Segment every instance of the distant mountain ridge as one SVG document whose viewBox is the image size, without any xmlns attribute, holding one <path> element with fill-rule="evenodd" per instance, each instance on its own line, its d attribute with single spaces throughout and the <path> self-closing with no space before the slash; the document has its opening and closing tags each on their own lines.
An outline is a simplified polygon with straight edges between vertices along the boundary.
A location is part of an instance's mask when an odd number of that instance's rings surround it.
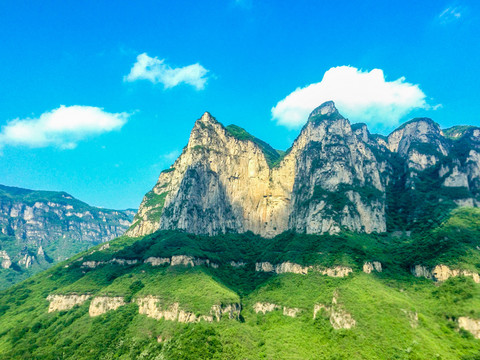
<svg viewBox="0 0 480 360">
<path fill-rule="evenodd" d="M 182 229 L 190 233 L 211 235 L 232 232 L 239 233 L 250 231 L 261 236 L 272 237 L 288 230 L 313 234 L 336 233 L 345 230 L 368 233 L 405 230 L 421 222 L 425 216 L 437 224 L 441 219 L 431 218 L 431 211 L 438 207 L 438 216 L 457 206 L 480 206 L 480 128 L 469 126 L 454 127 L 446 130 L 446 136 L 433 120 L 426 118 L 416 118 L 405 123 L 386 137 L 370 133 L 365 124 L 350 124 L 330 101 L 321 105 L 313 111 L 297 139 L 286 153 L 280 152 L 236 126 L 224 127 L 207 112 L 195 122 L 188 144 L 170 169 L 162 172 L 156 185 L 144 198 L 132 225 L 127 234 L 131 236 L 142 236 L 160 229 L 167 230 Z"/>
<path fill-rule="evenodd" d="M 13 283 L 31 274 L 48 267 L 52 264 L 66 259 L 74 254 L 87 248 L 112 239 L 122 235 L 129 226 L 136 210 L 112 210 L 93 207 L 79 200 L 64 192 L 46 191 L 38 191 L 0 185 L 0 260 L 1 266 L 0 287 Z"/>
</svg>

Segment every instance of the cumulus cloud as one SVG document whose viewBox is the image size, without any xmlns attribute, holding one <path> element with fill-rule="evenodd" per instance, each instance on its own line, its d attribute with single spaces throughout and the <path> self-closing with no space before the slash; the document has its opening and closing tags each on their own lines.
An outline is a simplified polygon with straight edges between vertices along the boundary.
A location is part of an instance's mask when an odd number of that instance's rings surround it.
<svg viewBox="0 0 480 360">
<path fill-rule="evenodd" d="M 40 147 L 55 146 L 64 149 L 70 149 L 75 148 L 78 142 L 88 137 L 111 131 L 120 129 L 126 122 L 129 116 L 127 113 L 109 113 L 97 107 L 73 105 L 75 106 L 65 106 L 63 105 L 58 108 L 44 113 L 37 118 L 15 119 L 8 122 L 1 128 L 0 135 L 0 148 L 7 145 L 16 146 Z"/>
<path fill-rule="evenodd" d="M 442 11 L 438 16 L 438 20 L 439 20 L 441 24 L 446 24 L 454 22 L 458 20 L 462 17 L 462 12 L 461 8 L 457 7 L 448 7 Z"/>
<path fill-rule="evenodd" d="M 365 122 L 369 124 L 384 127 L 389 127 L 397 125 L 400 119 L 414 109 L 421 108 L 431 108 L 426 101 L 426 96 L 418 86 L 407 82 L 403 76 L 395 81 L 387 81 L 381 69 L 374 69 L 370 71 L 363 71 L 351 66 L 341 66 L 329 69 L 325 74 L 321 82 L 312 84 L 302 88 L 298 88 L 276 104 L 271 110 L 273 119 L 279 124 L 292 128 L 297 128 L 303 125 L 311 111 L 325 101 L 333 100 L 341 113 L 355 122 Z"/>
<path fill-rule="evenodd" d="M 182 67 L 173 68 L 166 64 L 164 59 L 153 58 L 144 53 L 137 56 L 137 60 L 131 69 L 129 74 L 124 77 L 124 81 L 131 82 L 138 80 L 148 80 L 155 84 L 159 83 L 163 84 L 166 89 L 171 88 L 183 83 L 193 86 L 198 90 L 204 89 L 207 79 L 206 75 L 209 71 L 198 63 Z"/>
</svg>

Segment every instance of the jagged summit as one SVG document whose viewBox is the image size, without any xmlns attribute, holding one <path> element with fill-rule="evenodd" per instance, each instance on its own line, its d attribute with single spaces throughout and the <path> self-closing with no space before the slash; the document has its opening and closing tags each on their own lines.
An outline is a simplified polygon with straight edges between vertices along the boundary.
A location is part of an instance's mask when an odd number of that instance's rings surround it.
<svg viewBox="0 0 480 360">
<path fill-rule="evenodd" d="M 205 111 L 202 116 L 198 119 L 196 120 L 195 125 L 199 124 L 201 123 L 203 125 L 215 124 L 219 124 L 217 120 L 207 111 Z M 194 130 L 195 128 L 195 126 L 194 125 Z"/>
<path fill-rule="evenodd" d="M 318 115 L 330 115 L 338 111 L 333 101 L 328 101 L 323 103 L 312 111 L 309 117 L 312 117 Z"/>
<path fill-rule="evenodd" d="M 323 120 L 332 120 L 343 119 L 343 117 L 338 111 L 333 101 L 328 101 L 323 103 L 312 111 L 309 116 L 309 122 L 313 122 L 317 123 Z"/>
<path fill-rule="evenodd" d="M 443 134 L 437 123 L 427 118 L 414 119 L 401 126 L 386 137 L 370 135 L 366 124 L 352 124 L 339 113 L 333 101 L 328 101 L 313 110 L 306 124 L 287 153 L 279 152 L 238 126 L 224 126 L 207 112 L 196 122 L 187 146 L 171 168 L 161 173 L 157 184 L 145 197 L 128 235 L 138 236 L 161 230 L 179 229 L 198 234 L 240 233 L 248 231 L 267 237 L 272 237 L 288 230 L 303 233 L 336 233 L 346 230 L 369 233 L 386 231 L 388 214 L 387 201 L 396 202 L 391 196 L 401 196 L 416 189 L 422 178 L 419 174 L 428 169 L 435 172 L 436 195 L 441 203 L 480 205 L 480 151 L 475 145 L 476 134 L 472 129 L 472 140 L 455 144 Z M 418 215 L 408 213 L 413 209 L 398 208 L 402 219 L 414 219 Z M 398 192 L 393 194 L 386 189 L 394 183 Z M 409 204 L 412 200 L 406 199 L 402 204 Z"/>
</svg>

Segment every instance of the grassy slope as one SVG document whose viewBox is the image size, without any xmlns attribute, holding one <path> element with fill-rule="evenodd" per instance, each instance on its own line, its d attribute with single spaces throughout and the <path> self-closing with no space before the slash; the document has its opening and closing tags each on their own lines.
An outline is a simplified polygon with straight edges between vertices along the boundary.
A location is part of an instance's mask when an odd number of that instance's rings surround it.
<svg viewBox="0 0 480 360">
<path fill-rule="evenodd" d="M 202 237 L 173 232 L 161 232 L 141 239 L 119 238 L 105 251 L 81 254 L 18 285 L 0 293 L 0 352 L 5 358 L 74 359 L 108 358 L 183 359 L 424 359 L 475 359 L 480 353 L 480 341 L 456 327 L 456 319 L 460 316 L 480 317 L 480 285 L 467 278 L 454 278 L 442 284 L 412 277 L 407 270 L 414 263 L 435 264 L 447 262 L 451 265 L 480 270 L 476 246 L 480 245 L 480 213 L 478 209 L 459 209 L 441 227 L 422 237 L 402 239 L 371 235 L 315 236 L 284 234 L 272 240 L 266 240 L 251 234 Z M 150 294 L 161 297 L 165 305 L 178 301 L 183 309 L 201 314 L 207 312 L 211 305 L 241 301 L 243 307 L 241 321 L 224 319 L 219 323 L 183 324 L 161 320 L 157 321 L 138 314 L 137 305 L 130 304 L 95 318 L 88 317 L 89 301 L 69 311 L 49 314 L 47 296 L 52 293 L 67 293 L 71 292 L 118 295 L 130 298 Z M 107 260 L 115 257 L 144 259 L 149 256 L 169 256 L 183 254 L 208 258 L 221 264 L 220 268 L 151 267 L 147 264 L 132 266 L 105 265 L 89 271 L 79 266 L 86 260 Z M 306 276 L 291 274 L 274 276 L 254 272 L 252 263 L 261 260 L 277 262 L 288 260 L 306 264 L 349 265 L 356 269 L 355 273 L 344 279 L 330 278 L 313 272 Z M 333 330 L 325 315 L 313 320 L 313 306 L 318 303 L 331 305 L 334 292 L 338 292 L 338 302 L 356 319 L 357 325 L 353 330 Z M 258 301 L 303 309 L 297 318 L 284 317 L 281 311 L 256 315 L 251 306 Z M 364 261 L 380 260 L 386 269 L 380 274 L 364 274 L 358 270 Z M 227 265 L 230 260 L 244 260 L 251 264 L 236 270 Z M 408 313 L 418 313 L 418 325 L 412 327 Z M 159 344 L 157 336 L 165 340 Z"/>
</svg>

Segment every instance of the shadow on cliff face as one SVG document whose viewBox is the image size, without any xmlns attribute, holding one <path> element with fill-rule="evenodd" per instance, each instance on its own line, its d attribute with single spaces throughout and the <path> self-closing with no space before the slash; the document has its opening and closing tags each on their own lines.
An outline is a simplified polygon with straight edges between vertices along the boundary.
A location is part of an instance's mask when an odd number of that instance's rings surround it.
<svg viewBox="0 0 480 360">
<path fill-rule="evenodd" d="M 237 231 L 242 228 L 242 224 L 234 210 L 226 193 L 225 187 L 221 182 L 217 173 L 211 170 L 207 165 L 197 164 L 188 169 L 179 186 L 179 190 L 175 196 L 166 206 L 164 210 L 160 225 L 160 229 L 170 229 L 172 228 L 184 230 L 193 233 L 211 235 L 221 233 L 227 233 L 234 228 Z"/>
</svg>

